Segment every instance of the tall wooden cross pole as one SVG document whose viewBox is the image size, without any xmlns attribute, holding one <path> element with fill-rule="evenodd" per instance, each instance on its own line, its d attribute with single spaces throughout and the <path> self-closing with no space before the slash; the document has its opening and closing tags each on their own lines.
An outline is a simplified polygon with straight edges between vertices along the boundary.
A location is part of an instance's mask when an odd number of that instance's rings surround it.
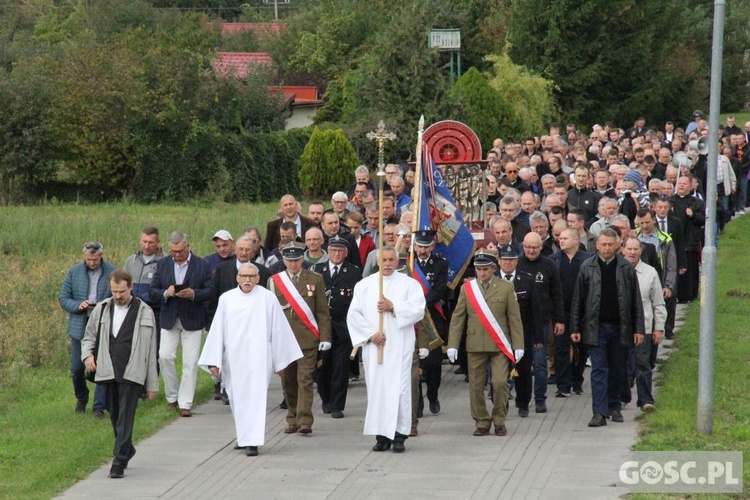
<svg viewBox="0 0 750 500">
<path fill-rule="evenodd" d="M 385 172 L 384 153 L 384 145 L 386 140 L 395 140 L 396 136 L 394 133 L 385 131 L 385 123 L 381 120 L 378 125 L 377 130 L 367 133 L 367 138 L 377 142 L 378 150 L 378 169 L 377 173 L 379 192 L 379 219 L 378 238 L 379 244 L 378 255 L 379 277 L 379 300 L 384 300 L 383 287 L 383 253 L 384 243 L 383 232 L 384 228 L 383 211 L 383 197 Z M 379 332 L 385 336 L 383 312 L 379 312 Z M 378 363 L 383 364 L 383 346 L 378 347 Z"/>
</svg>

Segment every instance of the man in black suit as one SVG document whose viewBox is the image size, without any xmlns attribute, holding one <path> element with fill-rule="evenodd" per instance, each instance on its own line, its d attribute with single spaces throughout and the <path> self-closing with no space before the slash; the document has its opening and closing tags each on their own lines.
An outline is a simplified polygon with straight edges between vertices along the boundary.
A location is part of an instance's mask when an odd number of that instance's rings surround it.
<svg viewBox="0 0 750 500">
<path fill-rule="evenodd" d="M 415 276 L 421 284 L 425 294 L 427 309 L 439 335 L 446 341 L 446 319 L 443 307 L 447 290 L 449 265 L 446 259 L 434 253 L 435 243 L 435 231 L 429 230 L 420 230 L 414 234 L 415 264 Z M 443 355 L 441 346 L 431 350 L 427 357 L 421 361 L 423 378 L 427 386 L 427 397 L 431 413 L 437 414 L 441 411 L 438 395 L 441 379 L 441 368 Z M 419 409 L 423 408 L 422 387 L 420 382 L 420 396 L 418 404 L 418 416 L 422 413 Z"/>
<path fill-rule="evenodd" d="M 298 213 L 297 208 L 297 202 L 293 195 L 287 194 L 282 197 L 280 201 L 280 209 L 282 213 L 282 217 L 272 220 L 267 223 L 265 244 L 265 248 L 271 251 L 277 247 L 281 237 L 279 231 L 281 224 L 285 222 L 290 222 L 295 224 L 296 230 L 294 235 L 302 241 L 308 229 L 318 226 L 316 222 Z"/>
<path fill-rule="evenodd" d="M 702 237 L 702 228 L 705 222 L 705 202 L 692 195 L 691 179 L 687 176 L 680 176 L 677 182 L 676 194 L 671 197 L 672 212 L 681 222 L 683 227 L 686 261 L 686 271 L 678 274 L 677 294 L 679 302 L 689 302 L 698 295 L 699 279 L 700 253 Z"/>
<path fill-rule="evenodd" d="M 527 273 L 516 270 L 520 253 L 512 245 L 499 249 L 499 262 L 500 266 L 498 272 L 499 277 L 514 284 L 515 293 L 520 309 L 524 335 L 524 350 L 525 354 L 516 364 L 516 369 L 518 373 L 516 377 L 516 406 L 520 417 L 529 417 L 529 404 L 531 400 L 533 387 L 532 375 L 533 347 L 542 348 L 543 344 L 542 334 L 543 330 L 542 316 L 538 313 L 541 307 L 535 288 L 534 277 Z"/>
<path fill-rule="evenodd" d="M 153 302 L 161 306 L 160 314 L 161 340 L 159 355 L 161 371 L 164 381 L 166 397 L 169 409 L 179 409 L 181 416 L 190 418 L 197 377 L 197 364 L 200 354 L 202 331 L 206 326 L 206 303 L 213 299 L 215 292 L 208 263 L 190 251 L 188 238 L 185 233 L 175 231 L 170 234 L 168 241 L 171 256 L 159 260 L 152 280 L 150 293 Z M 176 353 L 179 342 L 182 342 L 182 380 L 178 379 L 175 364 Z"/>
<path fill-rule="evenodd" d="M 659 230 L 670 235 L 676 253 L 678 276 L 686 273 L 687 259 L 685 249 L 684 234 L 684 230 L 680 219 L 670 213 L 671 206 L 669 200 L 664 197 L 659 197 L 652 205 L 656 218 L 654 222 Z M 677 299 L 677 293 L 672 293 L 669 297 L 665 297 L 665 302 L 667 310 L 667 318 L 665 325 L 664 334 L 667 339 L 672 339 L 675 320 L 675 315 Z"/>
<path fill-rule="evenodd" d="M 346 319 L 353 295 L 354 286 L 361 280 L 361 270 L 346 260 L 349 249 L 349 242 L 340 236 L 335 235 L 328 240 L 328 251 L 329 261 L 311 266 L 310 270 L 321 274 L 324 279 L 331 319 L 332 339 L 332 348 L 328 351 L 321 351 L 322 363 L 316 372 L 317 389 L 322 401 L 323 413 L 331 414 L 332 418 L 343 418 L 349 380 L 350 356 L 352 349 L 352 343 L 348 331 Z"/>
</svg>

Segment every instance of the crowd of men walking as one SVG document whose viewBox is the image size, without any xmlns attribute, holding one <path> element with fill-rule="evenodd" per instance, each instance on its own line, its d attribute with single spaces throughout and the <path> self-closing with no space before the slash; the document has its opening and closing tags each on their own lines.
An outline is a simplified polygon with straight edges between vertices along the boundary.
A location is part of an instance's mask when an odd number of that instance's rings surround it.
<svg viewBox="0 0 750 500">
<path fill-rule="evenodd" d="M 292 194 L 281 198 L 278 215 L 264 229 L 249 227 L 236 239 L 224 228 L 212 235 L 216 252 L 202 258 L 191 252 L 188 234 L 171 231 L 164 250 L 157 227 L 143 228 L 139 248 L 119 269 L 103 259 L 104 246 L 96 240 L 83 245 L 84 262 L 73 267 L 64 279 L 59 303 L 68 312 L 72 375 L 77 413 L 85 413 L 89 398 L 87 378 L 97 382 L 92 413 L 100 420 L 108 412 L 116 435 L 111 477 L 121 477 L 135 451 L 131 438 L 138 399 L 157 396 L 161 371 L 167 407 L 191 418 L 199 367 L 212 374 L 216 398 L 230 405 L 237 428 L 237 447 L 254 457 L 263 444 L 267 388 L 274 373 L 281 375 L 288 434 L 312 434 L 315 417 L 312 410 L 315 386 L 325 415 L 344 419 L 349 382 L 364 368 L 368 400 L 364 434 L 376 436 L 374 451 L 404 452 L 407 437 L 418 435 L 418 423 L 426 408 L 435 415 L 441 411 L 439 393 L 445 356 L 468 383 L 475 436 L 505 435 L 511 389 L 519 418 L 528 418 L 533 397 L 535 413 L 545 413 L 548 385 L 555 386 L 555 397 L 564 398 L 582 394 L 585 368 L 591 365 L 592 415 L 590 428 L 623 421 L 622 406 L 630 402 L 635 387 L 637 407 L 653 412 L 652 376 L 659 342 L 673 336 L 675 303 L 692 301 L 697 295 L 705 212 L 706 157 L 688 148 L 688 142 L 710 133 L 698 110 L 685 131 L 668 122 L 663 129 L 646 127 L 641 117 L 627 130 L 597 125 L 587 137 L 571 126 L 517 143 L 497 139 L 489 153 L 482 211 L 494 238 L 476 252 L 465 274 L 454 289 L 448 283 L 448 261 L 435 252 L 436 232 L 422 229 L 413 232 L 413 167 L 405 150 L 397 163 L 387 165 L 382 206 L 375 201 L 378 191 L 366 166 L 357 167 L 352 185 L 332 195 L 328 210 L 323 202 L 309 203 L 306 216 Z M 724 129 L 718 169 L 720 228 L 746 207 L 750 122 L 741 131 L 731 120 Z M 681 168 L 671 164 L 674 153 L 687 150 L 692 164 Z M 181 375 L 175 363 L 179 343 L 183 346 Z M 414 278 L 409 275 L 409 252 L 413 252 Z M 377 226 L 381 212 L 384 220 L 382 235 Z M 485 390 L 493 403 L 487 410 Z"/>
</svg>

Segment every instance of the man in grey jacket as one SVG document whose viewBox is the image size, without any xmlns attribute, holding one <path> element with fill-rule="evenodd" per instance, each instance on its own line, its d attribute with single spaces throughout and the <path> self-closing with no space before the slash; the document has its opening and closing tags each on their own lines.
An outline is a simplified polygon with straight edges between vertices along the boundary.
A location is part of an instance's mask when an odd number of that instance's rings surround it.
<svg viewBox="0 0 750 500">
<path fill-rule="evenodd" d="M 606 426 L 606 418 L 611 417 L 613 422 L 623 422 L 621 396 L 622 385 L 628 383 L 625 363 L 627 348 L 632 345 L 638 345 L 644 341 L 645 325 L 643 308 L 635 268 L 619 253 L 620 240 L 614 230 L 605 227 L 597 238 L 596 245 L 598 255 L 587 260 L 581 265 L 571 306 L 571 341 L 587 344 L 592 365 L 591 378 L 593 415 L 588 427 Z"/>
<path fill-rule="evenodd" d="M 154 399 L 158 392 L 158 377 L 156 367 L 156 339 L 155 320 L 152 310 L 141 300 L 132 295 L 132 275 L 126 270 L 114 270 L 111 275 L 109 282 L 113 297 L 104 301 L 96 306 L 87 325 L 81 345 L 81 359 L 89 372 L 95 372 L 95 381 L 105 388 L 106 407 L 115 433 L 114 458 L 109 478 L 122 478 L 130 460 L 135 454 L 132 438 L 135 415 L 139 399 L 145 387 L 149 399 Z"/>
</svg>

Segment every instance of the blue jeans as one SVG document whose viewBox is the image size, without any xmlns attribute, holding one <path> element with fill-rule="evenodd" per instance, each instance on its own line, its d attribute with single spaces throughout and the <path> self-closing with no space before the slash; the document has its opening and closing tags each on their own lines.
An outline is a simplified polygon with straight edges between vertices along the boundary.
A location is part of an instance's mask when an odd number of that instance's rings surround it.
<svg viewBox="0 0 750 500">
<path fill-rule="evenodd" d="M 533 348 L 533 361 L 534 383 L 534 398 L 536 402 L 544 402 L 546 399 L 548 373 L 547 364 L 547 358 L 548 338 L 550 326 L 549 321 L 546 321 L 542 329 L 543 339 L 543 345 L 541 349 Z"/>
<path fill-rule="evenodd" d="M 623 384 L 627 384 L 626 369 L 624 365 L 626 358 L 626 348 L 621 345 L 620 341 L 619 324 L 599 324 L 598 337 L 598 345 L 588 345 L 589 355 L 591 362 L 591 377 L 593 413 L 599 413 L 608 419 L 611 410 L 621 410 L 621 393 Z"/>
<path fill-rule="evenodd" d="M 77 401 L 87 404 L 89 399 L 89 391 L 85 375 L 85 367 L 81 359 L 81 340 L 71 339 L 71 353 L 70 372 Z M 105 410 L 105 388 L 100 384 L 96 384 L 92 411 Z"/>
</svg>

